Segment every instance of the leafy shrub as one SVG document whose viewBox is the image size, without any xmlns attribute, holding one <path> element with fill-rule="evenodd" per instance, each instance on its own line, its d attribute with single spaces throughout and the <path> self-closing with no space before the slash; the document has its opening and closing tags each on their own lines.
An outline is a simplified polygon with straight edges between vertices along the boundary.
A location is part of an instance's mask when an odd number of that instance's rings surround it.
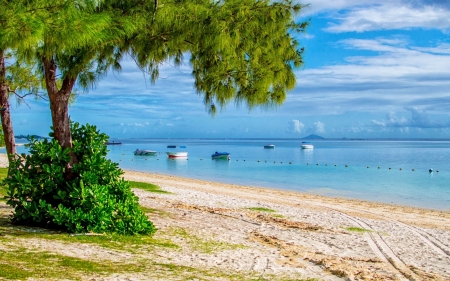
<svg viewBox="0 0 450 281">
<path fill-rule="evenodd" d="M 116 164 L 106 158 L 107 152 L 106 143 L 108 136 L 97 131 L 95 126 L 86 125 L 81 126 L 77 123 L 72 123 L 71 127 L 73 143 L 73 148 L 63 150 L 56 140 L 33 140 L 29 146 L 29 154 L 16 155 L 10 165 L 10 174 L 4 181 L 8 188 L 7 203 L 15 209 L 12 219 L 14 223 L 58 229 L 76 233 L 86 232 L 132 234 L 149 234 L 155 231 L 155 227 L 138 207 L 138 197 L 132 193 L 129 183 L 122 178 L 123 171 Z M 77 158 L 72 169 L 66 167 L 71 159 L 70 152 Z"/>
</svg>

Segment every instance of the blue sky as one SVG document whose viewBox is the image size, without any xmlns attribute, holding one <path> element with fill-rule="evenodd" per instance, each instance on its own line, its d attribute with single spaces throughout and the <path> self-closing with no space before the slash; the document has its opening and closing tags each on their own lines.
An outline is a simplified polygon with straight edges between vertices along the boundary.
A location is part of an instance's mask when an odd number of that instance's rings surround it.
<svg viewBox="0 0 450 281">
<path fill-rule="evenodd" d="M 299 20 L 310 19 L 308 31 L 297 39 L 306 50 L 304 57 L 305 65 L 296 70 L 297 86 L 288 96 L 284 104 L 278 108 L 269 110 L 237 108 L 231 103 L 213 118 L 209 116 L 202 102 L 202 98 L 196 94 L 188 61 L 178 69 L 167 63 L 161 66 L 160 78 L 155 85 L 130 61 L 125 62 L 122 73 L 111 73 L 93 89 L 86 93 L 79 92 L 76 102 L 69 109 L 71 119 L 77 122 L 95 124 L 102 131 L 114 138 L 298 138 L 313 134 L 329 138 L 450 138 L 450 0 L 311 0 L 299 3 L 309 4 L 300 15 Z M 50 130 L 51 120 L 48 102 L 28 100 L 29 107 L 23 103 L 19 106 L 11 100 L 11 109 L 15 134 L 36 134 L 46 136 Z"/>
</svg>

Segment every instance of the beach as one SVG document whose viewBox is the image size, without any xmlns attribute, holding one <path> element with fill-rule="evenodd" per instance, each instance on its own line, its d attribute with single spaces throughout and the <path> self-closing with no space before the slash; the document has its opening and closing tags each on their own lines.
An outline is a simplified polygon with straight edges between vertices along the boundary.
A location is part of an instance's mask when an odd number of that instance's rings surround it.
<svg viewBox="0 0 450 281">
<path fill-rule="evenodd" d="M 150 259 L 157 263 L 169 263 L 179 267 L 188 267 L 209 272 L 224 273 L 215 275 L 192 276 L 188 279 L 186 275 L 175 276 L 157 271 L 130 273 L 121 273 L 95 278 L 95 280 L 297 280 L 312 278 L 316 280 L 450 280 L 450 212 L 337 198 L 326 197 L 297 192 L 227 184 L 152 173 L 125 171 L 124 179 L 156 184 L 169 193 L 156 193 L 138 189 L 133 190 L 142 206 L 150 210 L 147 214 L 158 229 L 154 239 L 166 239 L 179 246 L 175 249 L 163 247 L 153 251 L 116 251 L 77 243 L 73 245 L 52 240 L 35 238 L 31 241 L 21 238 L 14 242 L 27 244 L 34 248 L 89 260 L 113 260 L 117 262 L 127 262 L 131 260 Z M 1 216 L 11 211 L 2 201 Z M 1 166 L 7 165 L 2 156 Z"/>
</svg>

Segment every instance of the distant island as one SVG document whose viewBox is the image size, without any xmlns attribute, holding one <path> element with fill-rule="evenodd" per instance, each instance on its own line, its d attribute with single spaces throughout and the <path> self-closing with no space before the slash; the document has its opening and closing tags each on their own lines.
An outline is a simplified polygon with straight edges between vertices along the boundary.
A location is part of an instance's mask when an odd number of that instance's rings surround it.
<svg viewBox="0 0 450 281">
<path fill-rule="evenodd" d="M 18 136 L 13 136 L 17 139 L 22 139 L 31 140 L 33 138 L 37 140 L 41 139 L 45 139 L 48 137 L 44 137 L 36 135 L 16 135 Z"/>
<path fill-rule="evenodd" d="M 314 134 L 311 134 L 307 136 L 300 139 L 309 139 L 307 140 L 318 139 L 322 140 L 325 138 Z"/>
</svg>

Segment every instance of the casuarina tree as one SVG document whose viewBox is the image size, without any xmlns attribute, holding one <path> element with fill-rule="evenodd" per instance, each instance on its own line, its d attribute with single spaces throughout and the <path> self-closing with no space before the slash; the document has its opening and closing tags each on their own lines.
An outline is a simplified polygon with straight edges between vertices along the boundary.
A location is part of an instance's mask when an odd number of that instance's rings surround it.
<svg viewBox="0 0 450 281">
<path fill-rule="evenodd" d="M 151 73 L 152 82 L 158 79 L 159 65 L 164 62 L 172 61 L 176 66 L 183 62 L 183 56 L 189 55 L 198 94 L 202 95 L 209 111 L 214 115 L 217 106 L 224 106 L 232 100 L 250 107 L 278 105 L 285 100 L 286 92 L 295 86 L 294 68 L 302 64 L 302 50 L 293 35 L 304 30 L 306 23 L 295 23 L 295 16 L 303 7 L 288 0 L 275 1 L 239 0 L 215 1 L 206 0 L 190 1 L 170 1 L 106 0 L 104 1 L 79 1 L 75 3 L 67 3 L 62 12 L 63 16 L 55 18 L 53 24 L 48 24 L 38 56 L 42 64 L 46 88 L 49 96 L 55 138 L 63 148 L 71 148 L 72 144 L 68 108 L 69 99 L 74 86 L 89 87 L 96 83 L 109 69 L 120 70 L 123 57 L 131 56 L 142 70 Z M 71 166 L 79 160 L 73 155 L 67 167 L 67 177 L 71 176 Z"/>
<path fill-rule="evenodd" d="M 43 14 L 38 1 L 32 3 L 25 1 L 16 0 L 14 1 L 0 0 L 0 101 L 0 113 L 7 155 L 16 154 L 14 132 L 11 117 L 9 99 L 11 94 L 18 94 L 19 91 L 24 90 L 36 93 L 36 89 L 40 88 L 40 82 L 35 78 L 33 68 L 29 66 L 24 66 L 24 62 L 32 49 L 36 48 L 36 44 L 42 39 L 44 22 Z"/>
</svg>

